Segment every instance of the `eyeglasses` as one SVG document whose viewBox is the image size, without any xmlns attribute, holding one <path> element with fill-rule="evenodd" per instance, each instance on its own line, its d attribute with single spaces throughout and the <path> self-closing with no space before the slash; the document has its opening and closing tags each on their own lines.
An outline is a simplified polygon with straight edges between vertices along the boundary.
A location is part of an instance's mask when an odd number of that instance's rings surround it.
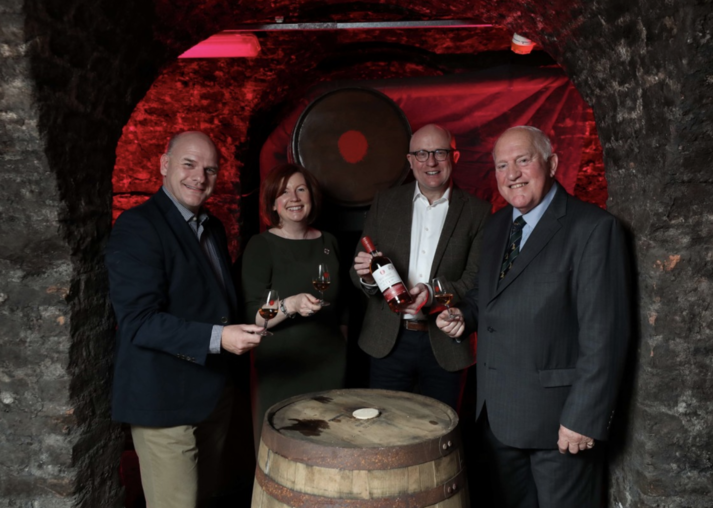
<svg viewBox="0 0 713 508">
<path fill-rule="evenodd" d="M 445 161 L 450 153 L 455 150 L 449 149 L 438 149 L 430 151 L 426 150 L 420 150 L 412 152 L 409 152 L 409 154 L 414 156 L 418 162 L 424 162 L 428 160 L 432 153 L 436 161 Z"/>
</svg>

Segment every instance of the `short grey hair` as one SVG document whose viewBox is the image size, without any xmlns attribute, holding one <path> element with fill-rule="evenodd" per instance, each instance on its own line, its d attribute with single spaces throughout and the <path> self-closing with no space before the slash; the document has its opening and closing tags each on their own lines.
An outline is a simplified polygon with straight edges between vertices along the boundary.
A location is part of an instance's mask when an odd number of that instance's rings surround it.
<svg viewBox="0 0 713 508">
<path fill-rule="evenodd" d="M 498 139 L 498 141 L 507 133 L 515 130 L 526 131 L 530 133 L 532 137 L 533 145 L 545 162 L 552 156 L 552 145 L 548 136 L 541 130 L 533 126 L 516 126 L 508 129 L 503 132 Z M 494 148 L 492 154 L 494 161 L 495 159 Z M 495 144 L 497 146 L 497 140 Z"/>
</svg>

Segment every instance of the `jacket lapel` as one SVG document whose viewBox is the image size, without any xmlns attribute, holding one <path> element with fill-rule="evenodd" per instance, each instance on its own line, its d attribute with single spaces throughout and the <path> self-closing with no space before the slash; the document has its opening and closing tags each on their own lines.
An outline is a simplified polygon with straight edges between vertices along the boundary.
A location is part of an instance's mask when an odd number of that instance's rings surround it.
<svg viewBox="0 0 713 508">
<path fill-rule="evenodd" d="M 484 253 L 481 257 L 482 263 L 481 269 L 484 280 L 483 282 L 484 288 L 487 292 L 484 296 L 483 301 L 488 303 L 495 297 L 498 290 L 499 275 L 505 250 L 509 239 L 510 228 L 512 221 L 512 207 L 508 206 L 496 214 L 491 220 L 491 224 L 489 229 L 493 233 L 483 239 Z"/>
<path fill-rule="evenodd" d="M 209 281 L 215 286 L 214 288 L 217 294 L 226 295 L 212 270 L 209 261 L 201 248 L 196 236 L 191 227 L 183 218 L 177 208 L 162 189 L 155 195 L 156 201 L 163 213 L 167 223 L 176 236 L 179 243 L 182 248 L 188 251 L 190 257 L 198 261 L 198 265 L 204 279 Z M 225 263 L 222 259 L 220 263 Z M 209 219 L 206 224 L 211 222 Z M 216 249 L 220 252 L 220 248 Z"/>
<path fill-rule="evenodd" d="M 451 192 L 450 201 L 448 204 L 448 210 L 432 263 L 429 281 L 434 278 L 446 249 L 448 242 L 454 231 L 459 219 L 465 202 L 462 190 L 453 185 Z"/>
<path fill-rule="evenodd" d="M 405 266 L 406 273 L 401 273 L 402 277 L 408 277 L 407 273 L 409 264 L 411 243 L 411 231 L 413 216 L 413 198 L 416 182 L 412 183 L 414 184 L 402 186 L 400 194 L 393 199 L 388 213 L 389 221 L 393 226 L 393 229 L 389 228 L 394 237 L 397 248 L 396 252 L 389 252 L 388 255 L 393 259 L 397 266 Z"/>
<path fill-rule="evenodd" d="M 537 256 L 562 226 L 559 219 L 565 215 L 566 211 L 566 203 L 567 195 L 565 190 L 557 184 L 554 185 L 558 185 L 557 191 L 552 201 L 528 239 L 526 243 L 506 277 L 497 287 L 494 297 L 496 297 L 516 279 Z"/>
</svg>

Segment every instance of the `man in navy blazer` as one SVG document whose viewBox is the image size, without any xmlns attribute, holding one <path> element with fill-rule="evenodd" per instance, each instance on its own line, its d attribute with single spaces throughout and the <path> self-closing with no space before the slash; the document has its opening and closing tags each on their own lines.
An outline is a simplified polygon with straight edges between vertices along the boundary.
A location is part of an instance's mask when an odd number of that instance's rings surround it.
<svg viewBox="0 0 713 508">
<path fill-rule="evenodd" d="M 112 405 L 112 419 L 130 424 L 135 447 L 139 457 L 143 489 L 149 507 L 193 508 L 204 505 L 217 486 L 218 473 L 216 469 L 227 433 L 232 401 L 232 386 L 228 374 L 229 356 L 243 354 L 260 343 L 259 326 L 238 324 L 236 291 L 230 276 L 230 261 L 224 227 L 202 207 L 213 191 L 219 170 L 218 151 L 210 138 L 201 132 L 183 132 L 172 137 L 159 163 L 164 186 L 145 203 L 123 213 L 116 221 L 106 251 L 106 263 L 109 275 L 110 296 L 118 322 Z"/>
<path fill-rule="evenodd" d="M 618 221 L 605 211 L 570 196 L 554 179 L 558 160 L 547 137 L 535 127 L 517 127 L 508 130 L 498 139 L 493 152 L 498 189 L 509 205 L 495 214 L 486 227 L 477 285 L 466 295 L 465 304 L 455 313 L 462 319 L 447 322 L 445 312 L 436 319 L 440 328 L 453 337 L 478 330 L 477 403 L 476 416 L 482 424 L 487 451 L 493 461 L 498 507 L 600 508 L 602 499 L 603 443 L 607 438 L 622 375 L 629 336 L 630 283 L 624 234 Z"/>
</svg>

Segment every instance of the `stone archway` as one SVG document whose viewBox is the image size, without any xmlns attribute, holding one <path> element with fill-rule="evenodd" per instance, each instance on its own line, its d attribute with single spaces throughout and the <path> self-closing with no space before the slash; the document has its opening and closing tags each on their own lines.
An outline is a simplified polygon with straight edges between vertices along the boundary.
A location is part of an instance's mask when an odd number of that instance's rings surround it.
<svg viewBox="0 0 713 508">
<path fill-rule="evenodd" d="M 119 441 L 108 419 L 108 380 L 112 330 L 101 253 L 110 225 L 110 179 L 116 143 L 128 115 L 168 59 L 209 33 L 235 22 L 265 22 L 279 15 L 302 21 L 315 21 L 322 13 L 308 2 L 277 1 L 264 8 L 215 0 L 182 6 L 161 0 L 154 6 L 138 3 L 30 1 L 23 5 L 7 0 L 1 3 L 3 81 L 0 85 L 2 192 L 0 316 L 2 320 L 0 372 L 2 497 L 20 503 L 34 500 L 38 506 L 117 506 L 120 493 L 115 471 Z M 631 394 L 620 424 L 622 437 L 611 470 L 610 504 L 617 507 L 660 506 L 703 508 L 710 502 L 713 380 L 710 375 L 711 329 L 711 244 L 710 141 L 713 113 L 710 71 L 713 61 L 710 4 L 660 0 L 622 4 L 614 0 L 593 3 L 509 1 L 461 5 L 433 0 L 416 0 L 408 12 L 414 18 L 478 18 L 506 26 L 536 40 L 562 65 L 594 111 L 604 152 L 610 199 L 607 207 L 630 227 L 637 261 L 639 307 L 637 350 L 632 352 Z M 405 12 L 404 8 L 373 7 L 378 19 L 391 19 Z M 369 2 L 344 5 L 359 10 L 355 19 L 369 11 Z"/>
</svg>

